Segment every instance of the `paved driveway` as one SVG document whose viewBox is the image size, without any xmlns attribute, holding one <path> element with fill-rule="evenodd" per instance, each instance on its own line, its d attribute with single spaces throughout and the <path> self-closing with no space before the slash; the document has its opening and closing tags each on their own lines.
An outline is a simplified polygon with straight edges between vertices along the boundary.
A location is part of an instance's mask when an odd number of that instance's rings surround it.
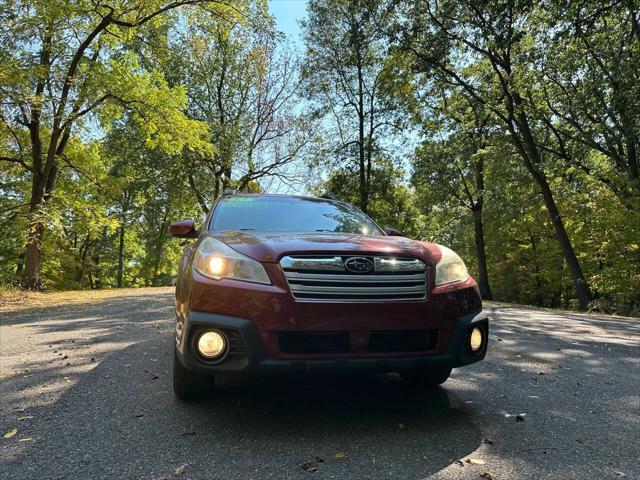
<svg viewBox="0 0 640 480">
<path fill-rule="evenodd" d="M 411 391 L 394 375 L 346 379 L 309 378 L 303 381 L 222 382 L 216 398 L 188 403 L 175 400 L 171 389 L 170 368 L 173 300 L 170 288 L 136 292 L 132 290 L 84 304 L 0 312 L 1 378 L 0 435 L 17 427 L 16 435 L 0 441 L 0 479 L 158 479 L 162 478 L 277 479 L 479 479 L 484 472 L 496 479 L 558 478 L 640 478 L 639 362 L 640 320 L 488 305 L 492 320 L 490 352 L 485 362 L 455 371 L 444 387 L 431 393 Z"/>
</svg>

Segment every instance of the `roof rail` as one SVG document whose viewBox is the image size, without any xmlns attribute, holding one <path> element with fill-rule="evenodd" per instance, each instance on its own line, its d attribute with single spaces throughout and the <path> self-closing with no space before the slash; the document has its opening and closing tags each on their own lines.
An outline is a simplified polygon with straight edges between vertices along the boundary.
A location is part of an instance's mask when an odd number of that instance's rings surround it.
<svg viewBox="0 0 640 480">
<path fill-rule="evenodd" d="M 320 194 L 319 198 L 331 200 L 338 201 L 340 201 L 340 199 L 333 195 L 329 193 L 325 193 L 321 195 Z"/>
</svg>

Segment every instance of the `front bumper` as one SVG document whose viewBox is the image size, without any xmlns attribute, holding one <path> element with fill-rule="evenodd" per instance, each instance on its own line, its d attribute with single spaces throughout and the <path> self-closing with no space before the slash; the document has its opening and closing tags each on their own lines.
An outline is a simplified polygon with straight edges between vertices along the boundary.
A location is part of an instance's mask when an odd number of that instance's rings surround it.
<svg viewBox="0 0 640 480">
<path fill-rule="evenodd" d="M 260 374 L 279 373 L 299 374 L 314 373 L 375 373 L 416 371 L 440 368 L 456 368 L 482 360 L 486 354 L 488 334 L 488 318 L 484 310 L 468 313 L 456 319 L 446 348 L 441 354 L 408 356 L 360 357 L 356 355 L 348 358 L 276 359 L 267 355 L 256 326 L 248 319 L 204 312 L 192 311 L 184 323 L 181 338 L 177 343 L 177 353 L 179 361 L 189 370 L 212 373 L 256 373 Z M 222 331 L 230 344 L 229 350 L 223 360 L 218 362 L 205 362 L 196 353 L 194 347 L 198 332 L 212 328 Z M 484 334 L 484 344 L 479 352 L 472 352 L 469 347 L 468 338 L 472 327 L 481 327 Z"/>
</svg>

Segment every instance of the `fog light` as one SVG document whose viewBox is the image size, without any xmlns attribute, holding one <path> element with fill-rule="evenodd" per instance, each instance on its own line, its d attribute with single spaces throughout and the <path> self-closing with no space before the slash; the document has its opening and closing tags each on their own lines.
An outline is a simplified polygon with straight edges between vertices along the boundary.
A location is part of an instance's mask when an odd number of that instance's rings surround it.
<svg viewBox="0 0 640 480">
<path fill-rule="evenodd" d="M 478 352 L 483 345 L 483 335 L 481 329 L 477 327 L 472 329 L 469 342 L 470 343 L 470 347 L 473 352 Z"/>
<path fill-rule="evenodd" d="M 197 349 L 202 356 L 208 359 L 212 359 L 219 356 L 224 352 L 225 346 L 225 339 L 223 335 L 214 331 L 209 331 L 200 335 L 197 344 Z"/>
</svg>

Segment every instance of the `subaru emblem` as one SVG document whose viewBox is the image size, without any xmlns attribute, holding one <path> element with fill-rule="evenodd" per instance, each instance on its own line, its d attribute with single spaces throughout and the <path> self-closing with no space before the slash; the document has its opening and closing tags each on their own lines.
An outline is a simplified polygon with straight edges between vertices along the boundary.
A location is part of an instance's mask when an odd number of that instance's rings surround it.
<svg viewBox="0 0 640 480">
<path fill-rule="evenodd" d="M 357 273 L 368 273 L 374 271 L 374 264 L 372 260 L 368 258 L 364 257 L 351 257 L 346 260 L 344 264 L 346 269 L 352 272 Z"/>
</svg>

